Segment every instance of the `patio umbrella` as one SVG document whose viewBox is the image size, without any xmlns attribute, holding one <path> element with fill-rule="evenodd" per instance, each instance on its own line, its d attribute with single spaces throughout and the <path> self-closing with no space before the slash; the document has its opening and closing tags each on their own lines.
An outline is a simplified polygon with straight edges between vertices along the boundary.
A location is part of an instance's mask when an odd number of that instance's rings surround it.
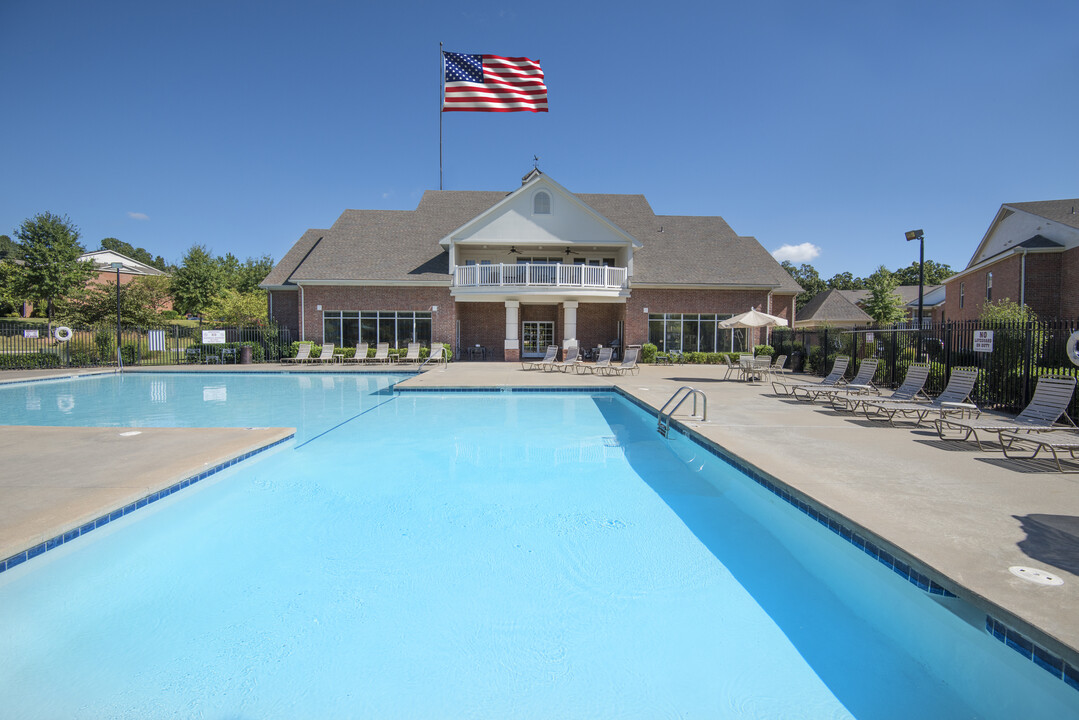
<svg viewBox="0 0 1079 720">
<path fill-rule="evenodd" d="M 740 314 L 719 322 L 719 325 L 724 328 L 752 328 L 776 326 L 787 326 L 788 322 L 785 319 L 752 309 L 747 312 Z"/>
</svg>

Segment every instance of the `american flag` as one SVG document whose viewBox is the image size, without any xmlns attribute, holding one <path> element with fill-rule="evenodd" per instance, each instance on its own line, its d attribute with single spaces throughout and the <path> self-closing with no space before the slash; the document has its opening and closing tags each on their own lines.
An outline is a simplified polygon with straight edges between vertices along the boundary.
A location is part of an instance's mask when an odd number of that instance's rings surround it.
<svg viewBox="0 0 1079 720">
<path fill-rule="evenodd" d="M 512 58 L 499 56 L 443 52 L 445 73 L 443 111 L 512 112 L 520 111 L 547 112 L 547 89 L 539 62 L 523 57 Z"/>
</svg>

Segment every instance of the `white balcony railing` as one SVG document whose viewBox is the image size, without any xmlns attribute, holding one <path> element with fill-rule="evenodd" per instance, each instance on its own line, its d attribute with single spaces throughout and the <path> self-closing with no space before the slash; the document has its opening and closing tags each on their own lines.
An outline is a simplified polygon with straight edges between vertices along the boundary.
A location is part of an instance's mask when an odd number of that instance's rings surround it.
<svg viewBox="0 0 1079 720">
<path fill-rule="evenodd" d="M 455 266 L 454 271 L 454 287 L 554 287 L 619 290 L 627 287 L 627 269 L 619 267 L 553 263 L 548 264 L 533 263 L 493 264 Z"/>
</svg>

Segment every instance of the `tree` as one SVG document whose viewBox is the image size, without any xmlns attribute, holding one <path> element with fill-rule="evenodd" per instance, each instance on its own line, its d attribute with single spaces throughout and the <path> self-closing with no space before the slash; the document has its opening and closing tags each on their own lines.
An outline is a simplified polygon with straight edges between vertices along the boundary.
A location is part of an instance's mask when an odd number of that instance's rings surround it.
<svg viewBox="0 0 1079 720">
<path fill-rule="evenodd" d="M 838 273 L 827 281 L 827 287 L 840 290 L 858 290 L 865 289 L 866 285 L 866 281 L 862 278 L 853 276 L 851 272 Z"/>
<path fill-rule="evenodd" d="M 21 248 L 8 235 L 0 235 L 0 260 L 9 259 L 21 259 Z"/>
<path fill-rule="evenodd" d="M 239 292 L 245 294 L 258 291 L 258 285 L 263 281 L 276 264 L 270 255 L 264 255 L 258 258 L 247 258 L 239 271 L 239 281 L 234 288 Z"/>
<path fill-rule="evenodd" d="M 223 288 L 221 269 L 206 247 L 201 245 L 194 245 L 185 254 L 181 265 L 172 275 L 172 291 L 175 310 L 183 313 L 203 314 Z"/>
<path fill-rule="evenodd" d="M 22 277 L 23 267 L 10 260 L 0 258 L 0 314 L 16 314 L 24 298 L 19 293 L 18 289 L 22 284 Z"/>
<path fill-rule="evenodd" d="M 77 259 L 85 252 L 79 241 L 79 230 L 68 217 L 45 212 L 23 222 L 15 235 L 19 239 L 24 263 L 20 284 L 16 289 L 19 294 L 33 302 L 47 302 L 47 315 L 49 319 L 50 331 L 54 312 L 54 302 L 73 290 L 82 287 L 95 273 L 93 263 L 89 261 L 81 262 Z"/>
<path fill-rule="evenodd" d="M 798 283 L 804 291 L 796 297 L 796 308 L 799 310 L 814 297 L 818 294 L 827 290 L 828 286 L 820 277 L 818 272 L 812 265 L 805 263 L 796 268 L 790 261 L 783 261 L 781 265 Z"/>
<path fill-rule="evenodd" d="M 212 318 L 233 325 L 263 325 L 267 319 L 267 296 L 265 291 L 256 291 L 242 294 L 232 289 L 227 289 L 217 297 L 212 305 L 207 311 L 207 315 Z"/>
<path fill-rule="evenodd" d="M 939 264 L 931 260 L 925 260 L 924 282 L 925 286 L 942 284 L 955 273 L 947 264 Z M 898 269 L 893 274 L 898 285 L 919 285 L 919 262 L 913 262 L 910 266 Z"/>
<path fill-rule="evenodd" d="M 112 237 L 101 239 L 100 246 L 100 250 L 110 250 L 124 255 L 132 259 L 154 267 L 164 272 L 168 270 L 167 264 L 161 256 L 153 257 L 150 252 L 143 248 L 139 247 L 137 248 L 128 243 Z"/>
<path fill-rule="evenodd" d="M 877 270 L 868 280 L 868 287 L 870 294 L 866 300 L 864 310 L 881 326 L 896 324 L 906 316 L 901 298 L 894 292 L 897 285 L 895 278 L 884 266 L 880 266 Z"/>
<path fill-rule="evenodd" d="M 1012 300 L 1006 298 L 996 302 L 986 302 L 982 307 L 979 314 L 979 320 L 985 323 L 1012 323 L 1021 324 L 1036 321 L 1038 316 L 1025 305 L 1020 305 Z"/>
<path fill-rule="evenodd" d="M 120 286 L 120 316 L 123 324 L 150 328 L 161 323 L 161 312 L 170 298 L 168 278 L 161 276 L 143 276 Z M 58 315 L 66 324 L 89 325 L 115 321 L 117 314 L 117 291 L 115 281 L 103 283 L 92 283 L 82 291 L 60 303 Z"/>
</svg>

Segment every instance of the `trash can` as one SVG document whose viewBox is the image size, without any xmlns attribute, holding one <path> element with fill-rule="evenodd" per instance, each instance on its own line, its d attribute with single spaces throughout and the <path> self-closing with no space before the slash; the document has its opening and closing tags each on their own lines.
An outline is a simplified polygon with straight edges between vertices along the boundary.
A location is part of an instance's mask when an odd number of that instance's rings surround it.
<svg viewBox="0 0 1079 720">
<path fill-rule="evenodd" d="M 803 372 L 804 367 L 804 357 L 803 353 L 799 351 L 795 351 L 791 356 L 790 362 L 791 366 L 791 372 L 798 373 Z"/>
<path fill-rule="evenodd" d="M 240 347 L 240 364 L 252 364 L 252 347 L 245 345 Z"/>
</svg>

